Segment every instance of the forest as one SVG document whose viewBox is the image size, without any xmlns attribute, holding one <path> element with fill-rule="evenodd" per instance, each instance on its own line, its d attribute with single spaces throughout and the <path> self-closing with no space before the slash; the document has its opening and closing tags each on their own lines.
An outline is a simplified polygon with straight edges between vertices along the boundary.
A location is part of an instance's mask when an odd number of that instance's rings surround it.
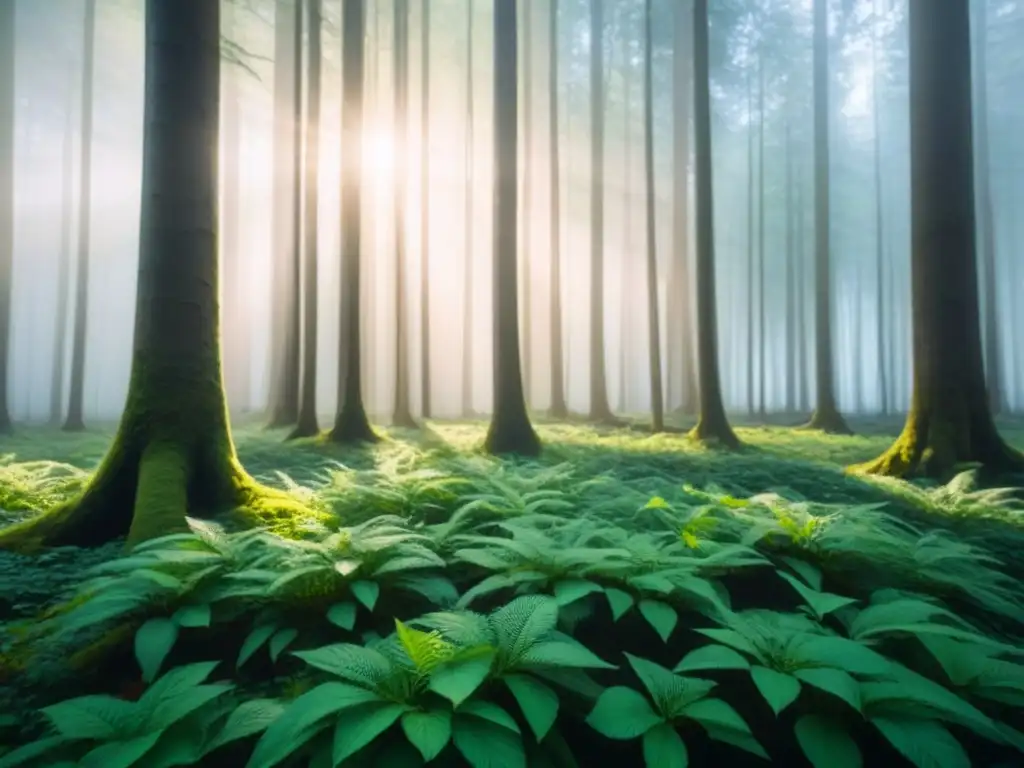
<svg viewBox="0 0 1024 768">
<path fill-rule="evenodd" d="M 539 768 L 728 766 L 994 768 L 1024 767 L 1024 438 L 1024 251 L 1015 213 L 1024 192 L 1023 0 L 0 0 L 0 768 L 417 768 Z"/>
</svg>

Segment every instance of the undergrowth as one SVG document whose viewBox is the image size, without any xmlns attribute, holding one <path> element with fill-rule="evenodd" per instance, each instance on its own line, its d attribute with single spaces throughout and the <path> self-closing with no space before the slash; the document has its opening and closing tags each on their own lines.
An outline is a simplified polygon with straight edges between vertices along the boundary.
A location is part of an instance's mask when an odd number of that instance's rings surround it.
<svg viewBox="0 0 1024 768">
<path fill-rule="evenodd" d="M 477 426 L 446 426 L 417 441 L 398 439 L 358 452 L 333 453 L 312 442 L 282 449 L 271 436 L 244 433 L 239 441 L 242 458 L 257 477 L 315 499 L 320 515 L 272 529 L 234 531 L 214 521 L 189 520 L 191 532 L 163 537 L 66 575 L 60 596 L 29 617 L 17 612 L 0 633 L 0 682 L 41 706 L 0 722 L 1 768 L 237 766 L 523 766 L 769 764 L 846 768 L 872 763 L 950 768 L 992 765 L 1024 753 L 1024 595 L 1020 587 L 1020 507 L 1012 492 L 980 488 L 971 468 L 938 487 L 868 482 L 814 458 L 813 439 L 780 429 L 740 430 L 753 449 L 736 456 L 693 450 L 676 438 L 547 426 L 544 462 L 497 461 L 466 450 L 481 434 Z M 83 468 L 7 461 L 0 469 L 0 506 L 11 521 L 61 500 L 82 482 Z M 7 591 L 22 594 L 13 567 Z M 801 439 L 812 448 L 786 451 Z M 18 455 L 38 463 L 30 447 Z"/>
</svg>

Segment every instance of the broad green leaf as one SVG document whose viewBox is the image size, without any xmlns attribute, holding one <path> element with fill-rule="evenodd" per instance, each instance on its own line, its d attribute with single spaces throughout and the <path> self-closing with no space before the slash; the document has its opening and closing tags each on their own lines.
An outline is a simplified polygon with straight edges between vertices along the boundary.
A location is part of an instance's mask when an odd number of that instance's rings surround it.
<svg viewBox="0 0 1024 768">
<path fill-rule="evenodd" d="M 818 668 L 799 669 L 794 672 L 795 677 L 846 702 L 855 710 L 860 711 L 861 707 L 859 683 L 844 671 L 835 669 L 822 667 Z"/>
<path fill-rule="evenodd" d="M 0 768 L 16 768 L 23 765 L 36 762 L 37 758 L 71 743 L 73 740 L 63 736 L 48 736 L 24 745 L 0 755 Z M 54 761 L 50 760 L 46 765 L 52 765 Z"/>
<path fill-rule="evenodd" d="M 591 594 L 603 591 L 601 586 L 593 582 L 583 579 L 564 579 L 554 583 L 553 589 L 554 595 L 559 606 L 565 606 Z"/>
<path fill-rule="evenodd" d="M 130 768 L 152 749 L 162 734 L 160 730 L 152 733 L 144 734 L 135 738 L 107 742 L 96 747 L 82 757 L 78 764 L 79 768 Z"/>
<path fill-rule="evenodd" d="M 557 694 L 547 685 L 534 677 L 527 675 L 508 674 L 503 678 L 518 704 L 537 741 L 542 741 L 556 721 L 559 708 L 559 700 Z"/>
<path fill-rule="evenodd" d="M 883 675 L 890 671 L 892 664 L 887 658 L 865 645 L 856 641 L 836 636 L 815 636 L 807 635 L 794 650 L 794 661 L 804 662 L 816 666 L 825 666 L 843 670 L 853 674 L 874 675 Z"/>
<path fill-rule="evenodd" d="M 353 595 L 359 602 L 372 612 L 379 596 L 380 588 L 378 583 L 372 581 L 360 580 L 352 583 L 350 587 Z"/>
<path fill-rule="evenodd" d="M 344 760 L 372 742 L 392 726 L 408 709 L 407 705 L 379 702 L 346 709 L 336 717 L 332 753 L 335 765 L 341 764 Z"/>
<path fill-rule="evenodd" d="M 464 658 L 458 658 L 440 665 L 434 669 L 430 675 L 428 686 L 431 690 L 452 702 L 453 707 L 457 707 L 474 693 L 483 683 L 491 671 L 494 659 L 492 651 Z"/>
<path fill-rule="evenodd" d="M 147 621 L 137 630 L 134 640 L 135 655 L 142 673 L 142 680 L 148 683 L 153 681 L 159 672 L 160 668 L 174 644 L 178 636 L 179 628 L 175 622 L 166 618 L 155 618 Z"/>
<path fill-rule="evenodd" d="M 350 643 L 339 643 L 305 651 L 296 651 L 292 654 L 310 665 L 348 681 L 367 687 L 374 687 L 393 672 L 392 662 L 380 652 L 372 648 Z"/>
<path fill-rule="evenodd" d="M 554 630 L 558 616 L 558 603 L 553 597 L 538 595 L 528 595 L 516 598 L 491 614 L 490 622 L 496 634 L 499 645 L 513 662 L 517 661 L 540 640 Z"/>
<path fill-rule="evenodd" d="M 610 664 L 601 659 L 579 642 L 567 637 L 563 639 L 545 641 L 536 643 L 521 658 L 521 666 L 554 666 L 584 669 L 614 669 L 615 665 Z"/>
<path fill-rule="evenodd" d="M 494 724 L 520 734 L 520 728 L 512 716 L 503 708 L 491 702 L 483 700 L 470 700 L 458 712 L 459 716 L 471 716 L 487 720 Z"/>
<path fill-rule="evenodd" d="M 194 686 L 174 696 L 163 697 L 149 709 L 145 727 L 155 730 L 162 730 L 167 728 L 208 704 L 231 690 L 234 685 L 219 683 Z"/>
<path fill-rule="evenodd" d="M 715 644 L 710 644 L 695 649 L 686 655 L 672 671 L 677 672 L 686 672 L 702 670 L 729 669 L 750 669 L 750 663 L 737 651 L 727 646 Z"/>
<path fill-rule="evenodd" d="M 107 741 L 126 735 L 137 720 L 137 707 L 134 703 L 103 695 L 90 695 L 67 700 L 44 708 L 40 711 L 51 721 L 60 735 L 68 738 Z"/>
<path fill-rule="evenodd" d="M 210 749 L 247 737 L 264 730 L 280 717 L 285 710 L 285 706 L 279 700 L 262 698 L 244 701 L 231 712 L 220 731 L 211 744 Z"/>
<path fill-rule="evenodd" d="M 605 690 L 598 699 L 593 709 L 587 718 L 587 723 L 597 731 L 608 738 L 626 740 L 637 738 L 653 727 L 664 722 L 653 710 L 645 697 L 634 689 L 616 686 Z"/>
<path fill-rule="evenodd" d="M 682 712 L 683 716 L 697 722 L 709 730 L 713 729 L 734 731 L 750 735 L 750 728 L 733 707 L 721 700 L 712 698 L 704 698 L 689 705 Z"/>
<path fill-rule="evenodd" d="M 172 621 L 180 627 L 196 628 L 203 627 L 209 627 L 211 620 L 211 610 L 210 605 L 206 604 L 200 605 L 192 605 L 184 606 L 175 611 L 172 617 Z"/>
<path fill-rule="evenodd" d="M 898 751 L 917 768 L 971 768 L 971 761 L 959 741 L 938 721 L 897 718 L 882 718 L 876 717 L 871 720 L 873 724 Z"/>
<path fill-rule="evenodd" d="M 821 618 L 839 609 L 856 603 L 857 600 L 836 594 L 821 592 L 805 585 L 800 579 L 785 572 L 779 571 L 779 576 L 788 582 L 801 596 L 816 616 Z"/>
<path fill-rule="evenodd" d="M 726 628 L 709 628 L 705 629 L 697 629 L 696 631 L 720 643 L 730 647 L 742 653 L 755 658 L 759 656 L 758 651 L 747 638 L 735 630 Z"/>
<path fill-rule="evenodd" d="M 634 599 L 632 595 L 622 590 L 610 587 L 605 589 L 605 594 L 611 610 L 613 621 L 617 621 L 623 615 L 634 605 Z"/>
<path fill-rule="evenodd" d="M 808 586 L 812 589 L 820 591 L 822 586 L 822 573 L 818 567 L 800 558 L 787 556 L 779 558 L 796 573 L 804 582 Z"/>
<path fill-rule="evenodd" d="M 457 714 L 453 722 L 453 742 L 471 768 L 527 768 L 526 755 L 520 734 L 486 719 L 464 716 Z"/>
<path fill-rule="evenodd" d="M 166 701 L 171 701 L 179 699 L 205 681 L 217 666 L 219 662 L 200 662 L 172 668 L 155 681 L 145 692 L 139 702 L 140 706 L 146 709 L 152 709 Z"/>
<path fill-rule="evenodd" d="M 243 644 L 236 662 L 236 667 L 240 667 L 246 661 L 264 644 L 265 644 L 277 630 L 279 626 L 275 623 L 268 624 L 262 624 L 254 628 L 249 634 Z"/>
<path fill-rule="evenodd" d="M 676 730 L 670 723 L 662 723 L 650 729 L 643 735 L 642 744 L 645 763 L 648 768 L 688 768 L 688 753 L 685 743 Z"/>
<path fill-rule="evenodd" d="M 349 631 L 353 630 L 356 622 L 356 604 L 349 601 L 335 604 L 328 609 L 326 617 L 331 623 L 341 628 Z"/>
<path fill-rule="evenodd" d="M 661 638 L 666 643 L 678 622 L 678 614 L 673 607 L 663 602 L 649 599 L 644 599 L 639 602 L 638 608 L 643 616 Z"/>
<path fill-rule="evenodd" d="M 625 653 L 627 660 L 643 684 L 654 703 L 658 714 L 667 720 L 671 720 L 689 704 L 708 695 L 717 683 L 700 679 L 682 677 L 651 661 Z"/>
<path fill-rule="evenodd" d="M 421 754 L 425 762 L 429 762 L 439 755 L 451 738 L 452 730 L 452 716 L 450 711 L 438 709 L 426 711 L 405 712 L 401 717 L 401 725 L 407 739 Z"/>
<path fill-rule="evenodd" d="M 811 714 L 800 717 L 795 724 L 795 735 L 805 756 L 814 768 L 862 768 L 863 762 L 859 747 L 843 726 L 834 720 L 824 716 Z"/>
<path fill-rule="evenodd" d="M 788 674 L 782 673 L 766 667 L 756 665 L 751 668 L 751 676 L 756 686 L 775 714 L 778 715 L 798 697 L 801 687 L 800 680 Z"/>
</svg>

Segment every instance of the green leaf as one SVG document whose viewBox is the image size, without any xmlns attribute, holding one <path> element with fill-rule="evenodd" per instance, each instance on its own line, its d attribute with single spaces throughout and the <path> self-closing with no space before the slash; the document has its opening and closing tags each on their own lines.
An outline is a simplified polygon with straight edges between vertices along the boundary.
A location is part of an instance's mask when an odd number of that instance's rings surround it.
<svg viewBox="0 0 1024 768">
<path fill-rule="evenodd" d="M 165 703 L 176 701 L 193 690 L 207 679 L 220 662 L 199 662 L 173 668 L 166 672 L 147 689 L 138 703 L 142 708 L 152 710 Z"/>
<path fill-rule="evenodd" d="M 230 684 L 220 683 L 194 686 L 176 695 L 161 698 L 150 710 L 146 719 L 146 728 L 156 730 L 161 730 L 165 729 L 228 692 L 234 687 Z"/>
<path fill-rule="evenodd" d="M 195 605 L 184 606 L 175 611 L 172 617 L 172 621 L 180 627 L 187 628 L 194 628 L 209 627 L 211 622 L 211 607 L 207 604 Z"/>
<path fill-rule="evenodd" d="M 509 730 L 520 733 L 520 728 L 512 716 L 501 707 L 491 702 L 483 700 L 470 700 L 458 711 L 460 716 L 468 715 L 486 720 Z"/>
<path fill-rule="evenodd" d="M 349 601 L 335 604 L 328 609 L 326 617 L 331 623 L 341 628 L 349 631 L 353 630 L 356 622 L 356 604 Z"/>
<path fill-rule="evenodd" d="M 371 581 L 362 580 L 353 582 L 350 586 L 353 596 L 372 613 L 379 596 L 380 588 L 378 583 Z"/>
<path fill-rule="evenodd" d="M 667 720 L 673 720 L 687 705 L 708 695 L 715 686 L 715 682 L 694 678 L 688 678 L 676 675 L 667 669 L 651 661 L 626 653 L 627 660 L 643 684 L 654 703 L 658 714 Z"/>
<path fill-rule="evenodd" d="M 295 628 L 283 628 L 274 633 L 269 642 L 269 652 L 272 661 L 276 662 L 281 653 L 298 637 L 298 630 Z"/>
<path fill-rule="evenodd" d="M 779 558 L 796 573 L 810 588 L 820 591 L 822 586 L 822 574 L 819 568 L 806 561 L 796 557 L 784 556 Z"/>
<path fill-rule="evenodd" d="M 610 587 L 605 589 L 605 594 L 611 610 L 613 621 L 617 621 L 623 615 L 634 605 L 634 597 L 629 593 L 619 589 Z"/>
<path fill-rule="evenodd" d="M 580 643 L 567 636 L 565 639 L 553 640 L 536 643 L 521 658 L 521 663 L 523 667 L 536 666 L 554 666 L 584 669 L 614 669 L 615 665 L 610 664 L 601 659 Z"/>
<path fill-rule="evenodd" d="M 917 768 L 971 768 L 971 761 L 960 743 L 941 723 L 931 720 L 874 717 L 871 721 L 893 746 Z"/>
<path fill-rule="evenodd" d="M 558 604 L 555 599 L 544 595 L 526 595 L 514 599 L 491 614 L 490 622 L 496 634 L 499 646 L 506 652 L 508 657 L 515 663 L 537 643 L 555 629 L 558 616 Z"/>
<path fill-rule="evenodd" d="M 544 683 L 529 675 L 508 674 L 503 678 L 520 708 L 537 741 L 542 741 L 556 721 L 559 708 L 559 700 L 556 692 Z"/>
<path fill-rule="evenodd" d="M 653 710 L 645 697 L 635 690 L 620 686 L 614 686 L 603 691 L 586 720 L 591 727 L 608 738 L 626 740 L 637 738 L 653 727 L 664 722 Z"/>
<path fill-rule="evenodd" d="M 68 738 L 104 741 L 112 740 L 129 732 L 137 718 L 137 708 L 135 704 L 105 695 L 90 695 L 67 700 L 44 708 L 41 711 L 51 722 L 60 735 Z"/>
<path fill-rule="evenodd" d="M 315 668 L 323 670 L 344 680 L 369 688 L 376 688 L 386 678 L 394 672 L 394 665 L 387 657 L 375 649 L 351 643 L 339 643 L 305 651 L 296 651 L 292 654 Z"/>
<path fill-rule="evenodd" d="M 778 715 L 798 697 L 801 687 L 800 680 L 788 674 L 782 673 L 766 667 L 756 665 L 751 668 L 751 676 L 756 686 L 775 714 Z"/>
<path fill-rule="evenodd" d="M 859 683 L 847 673 L 836 669 L 822 667 L 818 668 L 799 669 L 794 672 L 795 677 L 846 702 L 855 710 L 860 711 L 861 705 Z"/>
<path fill-rule="evenodd" d="M 807 586 L 796 577 L 779 570 L 778 575 L 789 583 L 796 590 L 819 619 L 841 608 L 854 604 L 857 600 L 836 594 L 821 592 Z"/>
<path fill-rule="evenodd" d="M 711 735 L 711 731 L 731 731 L 750 735 L 750 728 L 733 707 L 719 699 L 705 698 L 687 706 L 682 712 L 683 716 L 701 724 Z"/>
<path fill-rule="evenodd" d="M 241 666 L 246 661 L 277 631 L 278 625 L 275 623 L 257 625 L 249 634 L 243 644 L 236 662 L 236 668 Z"/>
<path fill-rule="evenodd" d="M 471 768 L 526 768 L 527 762 L 521 735 L 489 720 L 478 717 L 470 717 L 456 714 L 453 723 L 453 742 Z"/>
<path fill-rule="evenodd" d="M 663 723 L 648 730 L 643 736 L 642 745 L 646 768 L 688 768 L 688 752 L 684 742 L 674 727 L 669 723 Z"/>
<path fill-rule="evenodd" d="M 602 587 L 596 583 L 583 579 L 564 579 L 555 583 L 553 589 L 555 598 L 559 606 L 566 606 L 591 594 L 602 591 Z"/>
<path fill-rule="evenodd" d="M 794 650 L 794 661 L 798 660 L 809 665 L 833 667 L 853 674 L 874 675 L 883 675 L 889 672 L 892 667 L 892 662 L 877 652 L 860 642 L 836 636 L 817 636 L 807 635 Z"/>
<path fill-rule="evenodd" d="M 742 653 L 755 658 L 759 655 L 757 650 L 749 640 L 736 630 L 724 628 L 709 628 L 705 629 L 697 629 L 696 631 L 720 643 L 728 646 Z"/>
<path fill-rule="evenodd" d="M 483 683 L 491 671 L 494 658 L 493 652 L 487 652 L 453 660 L 440 665 L 434 669 L 430 676 L 428 686 L 431 690 L 449 700 L 456 708 L 472 695 Z"/>
<path fill-rule="evenodd" d="M 15 768 L 30 763 L 34 763 L 36 759 L 69 743 L 73 740 L 63 736 L 48 736 L 29 743 L 0 755 L 0 768 Z M 52 768 L 54 762 L 51 760 L 46 763 Z"/>
<path fill-rule="evenodd" d="M 429 762 L 439 755 L 451 738 L 452 730 L 452 716 L 450 711 L 435 709 L 435 710 L 407 712 L 401 716 L 401 725 L 407 739 L 421 754 L 425 762 Z"/>
<path fill-rule="evenodd" d="M 800 717 L 795 724 L 795 735 L 805 756 L 814 768 L 862 768 L 863 762 L 859 747 L 843 726 L 829 717 L 811 714 Z"/>
<path fill-rule="evenodd" d="M 695 649 L 686 655 L 672 671 L 677 672 L 688 672 L 700 670 L 731 669 L 750 669 L 750 662 L 738 652 L 727 646 L 715 644 L 709 644 Z"/>
<path fill-rule="evenodd" d="M 162 735 L 161 730 L 152 733 L 144 734 L 135 738 L 107 742 L 96 747 L 86 754 L 82 758 L 76 765 L 80 768 L 130 768 L 152 749 Z"/>
<path fill-rule="evenodd" d="M 285 706 L 279 701 L 274 699 L 261 698 L 244 701 L 231 712 L 220 731 L 209 746 L 208 751 L 228 743 L 251 736 L 256 733 L 263 731 L 279 718 L 285 710 Z"/>
<path fill-rule="evenodd" d="M 344 760 L 372 742 L 392 726 L 409 708 L 402 704 L 377 702 L 373 704 L 364 705 L 345 710 L 339 714 L 335 722 L 332 754 L 335 766 L 341 764 Z"/>
<path fill-rule="evenodd" d="M 154 680 L 159 672 L 160 668 L 177 639 L 179 628 L 175 622 L 166 618 L 155 618 L 147 621 L 137 630 L 134 640 L 135 655 L 142 673 L 142 678 L 144 682 L 148 683 Z"/>
<path fill-rule="evenodd" d="M 639 602 L 639 609 L 642 615 L 654 629 L 664 642 L 668 640 L 678 622 L 678 615 L 674 608 L 664 602 L 648 599 L 644 599 Z"/>
</svg>

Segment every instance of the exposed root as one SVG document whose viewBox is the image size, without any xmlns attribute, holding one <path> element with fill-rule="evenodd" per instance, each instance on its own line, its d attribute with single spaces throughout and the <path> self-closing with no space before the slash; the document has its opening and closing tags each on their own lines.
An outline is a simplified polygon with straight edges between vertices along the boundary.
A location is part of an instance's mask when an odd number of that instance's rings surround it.
<svg viewBox="0 0 1024 768">
<path fill-rule="evenodd" d="M 844 435 L 850 435 L 854 434 L 852 430 L 837 409 L 833 408 L 827 408 L 823 409 L 819 408 L 814 411 L 808 423 L 802 426 L 805 429 L 822 431 L 827 434 Z"/>
</svg>

